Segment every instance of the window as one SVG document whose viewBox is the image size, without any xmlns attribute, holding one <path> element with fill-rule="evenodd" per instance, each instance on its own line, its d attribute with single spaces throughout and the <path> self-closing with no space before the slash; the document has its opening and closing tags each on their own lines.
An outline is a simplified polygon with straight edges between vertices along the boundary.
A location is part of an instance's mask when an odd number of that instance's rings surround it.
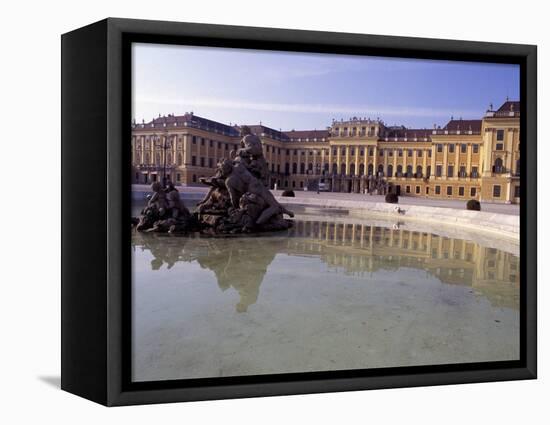
<svg viewBox="0 0 550 425">
<path fill-rule="evenodd" d="M 467 146 L 466 144 L 462 144 L 460 145 L 461 153 L 466 153 L 467 151 Z"/>
<path fill-rule="evenodd" d="M 501 196 L 501 186 L 499 185 L 494 185 L 493 188 L 493 197 L 498 198 Z"/>
<path fill-rule="evenodd" d="M 221 142 L 217 142 L 217 148 L 220 149 L 221 149 Z"/>
<path fill-rule="evenodd" d="M 286 155 L 289 155 L 290 154 L 290 150 L 288 148 L 286 151 Z"/>
<path fill-rule="evenodd" d="M 472 147 L 473 153 L 476 153 L 476 155 L 479 151 L 479 145 L 477 144 L 473 144 Z"/>
<path fill-rule="evenodd" d="M 459 187 L 459 193 L 458 191 L 459 196 L 464 196 L 465 191 L 464 188 L 465 187 Z"/>
<path fill-rule="evenodd" d="M 494 173 L 504 173 L 504 171 L 503 162 L 501 158 L 497 158 L 494 163 L 493 170 Z"/>
<path fill-rule="evenodd" d="M 192 180 L 194 183 L 197 182 L 197 177 L 194 173 L 192 176 Z"/>
<path fill-rule="evenodd" d="M 475 197 L 476 195 L 476 188 L 474 187 L 473 186 L 470 190 L 470 195 L 471 197 Z"/>
<path fill-rule="evenodd" d="M 384 150 L 382 149 L 380 149 L 379 154 L 379 156 L 383 156 L 384 154 Z"/>
<path fill-rule="evenodd" d="M 442 175 L 442 165 L 436 165 L 436 177 L 441 177 Z"/>
<path fill-rule="evenodd" d="M 177 182 L 181 182 L 181 175 L 182 174 L 178 173 L 176 175 L 176 180 Z"/>
<path fill-rule="evenodd" d="M 210 158 L 208 160 L 208 166 L 211 168 L 213 168 L 213 160 L 214 159 Z"/>
<path fill-rule="evenodd" d="M 504 130 L 502 129 L 498 130 L 497 131 L 496 137 L 497 141 L 503 141 L 504 139 Z"/>
<path fill-rule="evenodd" d="M 455 151 L 455 146 L 454 144 L 450 144 L 448 147 L 449 154 L 450 153 L 454 153 Z"/>
<path fill-rule="evenodd" d="M 402 149 L 399 149 L 398 152 L 398 156 L 401 157 L 403 156 L 403 152 Z"/>
<path fill-rule="evenodd" d="M 428 152 L 428 157 L 431 158 L 432 156 L 432 152 L 430 149 Z"/>
<path fill-rule="evenodd" d="M 418 150 L 417 152 L 417 156 L 420 157 L 422 157 L 423 153 L 423 152 L 422 150 Z"/>
<path fill-rule="evenodd" d="M 435 186 L 435 193 L 436 195 L 440 195 L 441 191 L 441 187 L 439 186 Z"/>
<path fill-rule="evenodd" d="M 454 167 L 453 165 L 449 165 L 448 167 L 447 174 L 448 177 L 453 177 L 454 171 Z"/>
<path fill-rule="evenodd" d="M 411 188 L 408 184 L 406 187 L 406 193 L 410 193 L 411 192 Z"/>
<path fill-rule="evenodd" d="M 191 162 L 192 166 L 196 166 L 196 156 L 192 156 L 192 160 Z"/>
<path fill-rule="evenodd" d="M 466 167 L 464 166 L 460 166 L 459 173 L 459 177 L 463 177 L 462 178 L 466 177 Z"/>
<path fill-rule="evenodd" d="M 372 150 L 374 149 L 369 149 L 368 154 L 369 156 L 373 156 L 374 151 Z"/>
<path fill-rule="evenodd" d="M 472 172 L 471 170 L 471 175 L 473 178 L 477 178 L 479 177 L 478 172 L 478 167 L 476 166 L 474 166 L 471 168 Z"/>
<path fill-rule="evenodd" d="M 226 142 L 224 148 L 227 152 L 228 148 L 228 144 Z"/>
<path fill-rule="evenodd" d="M 442 151 L 443 153 L 443 145 L 441 144 L 437 144 L 437 152 L 441 153 Z"/>
<path fill-rule="evenodd" d="M 205 163 L 205 159 L 206 158 L 202 157 L 200 159 L 200 166 L 203 167 L 204 167 Z"/>
<path fill-rule="evenodd" d="M 519 185 L 514 187 L 514 196 L 515 198 L 519 198 L 520 196 L 520 187 Z"/>
<path fill-rule="evenodd" d="M 213 140 L 210 140 L 209 143 L 209 147 L 213 147 Z"/>
<path fill-rule="evenodd" d="M 420 194 L 420 186 L 416 186 L 415 190 L 416 194 Z"/>
<path fill-rule="evenodd" d="M 504 150 L 503 149 L 503 143 L 497 143 L 495 149 L 495 150 L 500 151 Z"/>
<path fill-rule="evenodd" d="M 292 187 L 295 188 L 296 184 L 296 182 L 294 181 L 292 181 Z"/>
<path fill-rule="evenodd" d="M 205 139 L 203 138 L 201 138 L 201 146 L 204 146 L 205 144 Z"/>
<path fill-rule="evenodd" d="M 429 186 L 426 186 L 426 192 L 425 190 L 426 195 L 429 195 Z"/>
<path fill-rule="evenodd" d="M 391 157 L 393 157 L 393 150 L 389 150 L 388 152 L 388 156 Z"/>
<path fill-rule="evenodd" d="M 408 150 L 408 157 L 412 157 L 413 155 L 413 150 Z"/>
<path fill-rule="evenodd" d="M 192 144 L 196 144 L 196 136 L 192 136 Z"/>
<path fill-rule="evenodd" d="M 453 187 L 451 186 L 447 186 L 447 195 L 450 196 L 453 194 Z"/>
</svg>

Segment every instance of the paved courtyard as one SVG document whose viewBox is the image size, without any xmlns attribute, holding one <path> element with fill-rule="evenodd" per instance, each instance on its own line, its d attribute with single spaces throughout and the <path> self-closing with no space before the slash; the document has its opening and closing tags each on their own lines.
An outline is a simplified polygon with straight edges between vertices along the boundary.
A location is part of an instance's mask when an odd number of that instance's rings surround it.
<svg viewBox="0 0 550 425">
<path fill-rule="evenodd" d="M 320 199 L 363 200 L 366 202 L 385 202 L 383 195 L 370 195 L 351 193 L 327 192 L 323 192 L 301 191 L 295 191 L 296 198 L 313 199 Z M 405 205 L 417 205 L 461 209 L 465 209 L 466 200 L 457 200 L 433 199 L 409 196 L 400 196 L 399 203 Z M 490 203 L 482 202 L 481 211 L 513 215 L 519 215 L 519 205 L 510 205 L 498 203 Z M 206 193 L 209 188 L 198 186 L 177 186 L 178 190 L 183 193 Z M 149 185 L 132 185 L 133 191 L 149 191 Z M 283 190 L 273 190 L 274 195 L 281 195 Z"/>
</svg>

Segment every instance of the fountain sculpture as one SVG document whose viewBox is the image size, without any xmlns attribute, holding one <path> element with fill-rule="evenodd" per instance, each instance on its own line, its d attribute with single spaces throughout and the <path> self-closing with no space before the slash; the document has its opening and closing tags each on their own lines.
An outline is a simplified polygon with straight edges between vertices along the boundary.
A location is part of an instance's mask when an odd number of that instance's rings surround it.
<svg viewBox="0 0 550 425">
<path fill-rule="evenodd" d="M 165 189 L 158 181 L 151 185 L 152 194 L 140 216 L 133 219 L 137 231 L 169 233 L 186 233 L 192 231 L 200 231 L 213 234 L 244 233 L 284 230 L 292 226 L 292 221 L 284 218 L 284 214 L 293 217 L 293 213 L 280 204 L 269 190 L 269 172 L 259 137 L 252 134 L 245 134 L 237 151 L 232 151 L 229 158 L 221 159 L 213 176 L 199 178 L 200 182 L 210 187 L 204 199 L 198 203 L 193 214 L 184 206 L 177 189 L 170 182 Z"/>
</svg>

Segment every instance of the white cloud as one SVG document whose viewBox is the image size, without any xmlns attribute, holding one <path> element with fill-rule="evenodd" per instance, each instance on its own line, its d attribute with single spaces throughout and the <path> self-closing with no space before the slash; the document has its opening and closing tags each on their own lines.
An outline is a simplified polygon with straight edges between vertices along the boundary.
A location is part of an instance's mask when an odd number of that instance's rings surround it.
<svg viewBox="0 0 550 425">
<path fill-rule="evenodd" d="M 336 115 L 345 114 L 345 118 L 351 116 L 367 116 L 384 118 L 386 116 L 448 118 L 452 115 L 456 117 L 479 117 L 482 111 L 474 110 L 453 110 L 446 108 L 426 108 L 414 106 L 407 106 L 393 107 L 369 105 L 354 105 L 303 103 L 284 103 L 258 102 L 235 99 L 210 98 L 190 99 L 159 99 L 147 97 L 137 97 L 134 101 L 138 104 L 153 104 L 167 108 L 175 106 L 188 108 L 192 110 L 198 110 L 203 107 L 276 112 L 323 114 L 337 119 Z"/>
</svg>

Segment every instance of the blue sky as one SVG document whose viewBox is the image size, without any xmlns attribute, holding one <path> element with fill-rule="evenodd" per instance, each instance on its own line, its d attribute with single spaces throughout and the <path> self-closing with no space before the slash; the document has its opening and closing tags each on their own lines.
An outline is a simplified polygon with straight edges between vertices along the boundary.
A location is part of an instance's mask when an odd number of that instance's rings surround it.
<svg viewBox="0 0 550 425">
<path fill-rule="evenodd" d="M 132 80 L 133 92 L 133 117 L 139 122 L 170 113 L 178 115 L 191 111 L 198 115 L 227 124 L 263 124 L 278 130 L 323 129 L 331 124 L 332 119 L 359 117 L 381 118 L 388 125 L 401 124 L 411 128 L 431 128 L 435 124 L 443 126 L 451 117 L 469 119 L 481 118 L 490 103 L 497 107 L 508 98 L 519 100 L 519 66 L 515 65 L 383 58 L 358 56 L 279 52 L 236 49 L 145 44 L 134 44 L 133 49 Z"/>
</svg>

